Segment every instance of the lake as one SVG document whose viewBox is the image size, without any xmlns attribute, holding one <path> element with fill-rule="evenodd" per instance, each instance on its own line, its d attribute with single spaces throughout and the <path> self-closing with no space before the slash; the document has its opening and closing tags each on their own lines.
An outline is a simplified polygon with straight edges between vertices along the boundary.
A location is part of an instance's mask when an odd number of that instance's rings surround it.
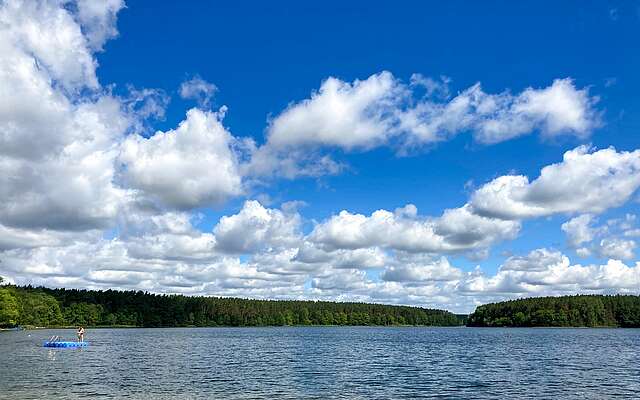
<svg viewBox="0 0 640 400">
<path fill-rule="evenodd" d="M 51 349 L 40 347 L 45 339 L 55 334 L 71 341 L 75 336 L 73 330 L 43 330 L 0 333 L 0 393 L 4 399 L 112 398 L 153 399 L 389 399 L 442 398 L 452 399 L 545 398 L 581 399 L 640 398 L 640 329 L 542 329 L 358 327 L 284 327 L 278 328 L 90 329 L 85 337 L 92 345 L 85 349 Z"/>
</svg>

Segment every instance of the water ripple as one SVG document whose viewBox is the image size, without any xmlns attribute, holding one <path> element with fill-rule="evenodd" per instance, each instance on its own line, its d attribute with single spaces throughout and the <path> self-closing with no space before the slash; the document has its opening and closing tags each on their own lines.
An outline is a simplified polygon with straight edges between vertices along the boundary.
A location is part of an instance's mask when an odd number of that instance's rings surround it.
<svg viewBox="0 0 640 400">
<path fill-rule="evenodd" d="M 53 335 L 72 337 L 73 331 L 53 330 L 0 333 L 0 391 L 3 399 L 124 398 L 152 400 L 180 398 L 189 399 L 425 399 L 558 398 L 569 399 L 638 398 L 640 391 L 640 330 L 588 329 L 531 329 L 306 327 L 302 328 L 212 328 L 190 329 L 96 329 L 87 333 L 92 345 L 85 349 L 47 349 L 40 347 L 43 340 Z"/>
</svg>

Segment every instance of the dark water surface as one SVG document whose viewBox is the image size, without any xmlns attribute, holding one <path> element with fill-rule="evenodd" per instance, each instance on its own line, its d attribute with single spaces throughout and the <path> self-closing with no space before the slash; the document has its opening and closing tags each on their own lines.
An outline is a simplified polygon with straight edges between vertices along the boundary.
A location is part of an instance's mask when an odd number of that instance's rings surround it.
<svg viewBox="0 0 640 400">
<path fill-rule="evenodd" d="M 74 332 L 70 330 L 51 330 L 12 332 L 0 332 L 0 397 L 4 399 L 117 398 L 152 399 L 386 399 L 443 398 L 471 399 L 524 398 L 600 399 L 611 398 L 640 399 L 640 330 L 601 329 L 381 328 L 369 327 L 301 327 L 297 328 L 88 329 L 87 339 L 92 345 L 86 349 L 49 349 L 40 347 L 44 339 L 52 335 L 73 339 Z"/>
</svg>

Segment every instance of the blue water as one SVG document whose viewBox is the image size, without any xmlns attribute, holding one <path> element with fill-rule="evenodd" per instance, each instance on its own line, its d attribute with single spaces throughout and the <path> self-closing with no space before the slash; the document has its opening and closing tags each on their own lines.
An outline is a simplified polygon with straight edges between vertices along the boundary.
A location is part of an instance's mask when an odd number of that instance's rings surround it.
<svg viewBox="0 0 640 400">
<path fill-rule="evenodd" d="M 112 398 L 153 399 L 394 399 L 439 398 L 455 399 L 552 398 L 573 399 L 640 398 L 640 330 L 604 329 L 394 328 L 355 327 L 296 327 L 288 328 L 106 329 L 87 330 L 86 338 L 92 345 L 84 349 L 50 349 L 41 347 L 44 340 L 53 335 L 73 339 L 73 330 L 55 330 L 0 332 L 0 397 L 5 399 Z"/>
</svg>

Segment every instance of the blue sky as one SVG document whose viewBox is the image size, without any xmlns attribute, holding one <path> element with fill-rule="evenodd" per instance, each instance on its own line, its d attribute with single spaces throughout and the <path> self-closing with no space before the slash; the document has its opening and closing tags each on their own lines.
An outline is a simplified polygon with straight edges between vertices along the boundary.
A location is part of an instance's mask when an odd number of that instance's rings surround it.
<svg viewBox="0 0 640 400">
<path fill-rule="evenodd" d="M 587 141 L 564 138 L 550 142 L 531 136 L 492 146 L 475 145 L 467 134 L 409 157 L 398 157 L 388 149 L 342 155 L 352 168 L 348 173 L 326 178 L 279 182 L 263 191 L 276 201 L 302 200 L 310 205 L 303 210 L 308 218 L 323 219 L 342 209 L 368 214 L 380 208 L 392 209 L 412 203 L 429 216 L 466 202 L 465 184 L 470 181 L 480 184 L 510 171 L 536 176 L 542 166 L 559 161 L 565 151 L 585 142 L 598 147 L 614 146 L 621 150 L 634 150 L 640 144 L 640 136 L 622 127 L 640 127 L 637 106 L 630 98 L 640 86 L 637 74 L 640 50 L 637 42 L 639 6 L 630 2 L 591 4 L 573 1 L 561 7 L 555 2 L 532 4 L 501 2 L 476 5 L 463 2 L 393 5 L 369 2 L 308 4 L 291 2 L 275 8 L 250 2 L 192 5 L 164 4 L 150 8 L 142 2 L 120 12 L 118 24 L 121 37 L 108 43 L 105 53 L 99 56 L 99 75 L 107 82 L 158 88 L 174 94 L 184 79 L 197 74 L 219 87 L 214 103 L 230 107 L 224 123 L 238 136 L 253 136 L 257 142 L 263 142 L 267 118 L 282 111 L 289 103 L 305 99 L 330 75 L 348 81 L 365 78 L 384 69 L 407 81 L 413 72 L 436 77 L 444 75 L 452 79 L 452 92 L 462 90 L 479 81 L 488 92 L 519 91 L 528 87 L 546 87 L 556 78 L 571 77 L 580 87 L 589 87 L 592 94 L 600 97 L 607 125 L 595 131 Z M 533 230 L 520 239 L 530 246 L 563 246 L 563 233 L 539 220 Z M 173 95 L 165 120 L 153 127 L 170 128 L 184 119 L 184 110 L 194 104 Z M 496 257 L 485 265 L 495 267 Z"/>
<path fill-rule="evenodd" d="M 153 291 L 272 298 L 350 299 L 444 307 L 464 312 L 485 301 L 522 296 L 587 292 L 637 292 L 640 279 L 636 255 L 640 144 L 638 91 L 640 4 L 636 2 L 423 2 L 419 3 L 345 2 L 258 4 L 249 1 L 230 4 L 109 0 L 105 2 L 35 2 L 31 8 L 9 2 L 1 8 L 5 26 L 3 80 L 17 95 L 0 110 L 5 177 L 0 223 L 6 239 L 0 242 L 0 274 L 15 282 L 55 286 L 140 288 Z M 528 177 L 523 193 L 510 194 L 515 181 L 496 189 L 501 177 Z M 534 183 L 544 167 L 552 165 L 562 172 Z M 44 149 L 25 154 L 13 149 L 28 148 L 38 141 Z M 354 227 L 338 215 L 342 210 L 361 222 Z M 473 106 L 456 114 L 456 101 L 471 101 Z M 460 220 L 444 220 L 445 210 L 457 210 Z M 383 223 L 371 216 L 379 209 L 389 213 Z M 39 111 L 25 107 L 31 100 L 44 102 Z M 41 33 L 34 38 L 24 27 L 25 23 Z M 418 211 L 393 211 L 412 204 Z M 35 90 L 24 82 L 43 82 Z"/>
</svg>

